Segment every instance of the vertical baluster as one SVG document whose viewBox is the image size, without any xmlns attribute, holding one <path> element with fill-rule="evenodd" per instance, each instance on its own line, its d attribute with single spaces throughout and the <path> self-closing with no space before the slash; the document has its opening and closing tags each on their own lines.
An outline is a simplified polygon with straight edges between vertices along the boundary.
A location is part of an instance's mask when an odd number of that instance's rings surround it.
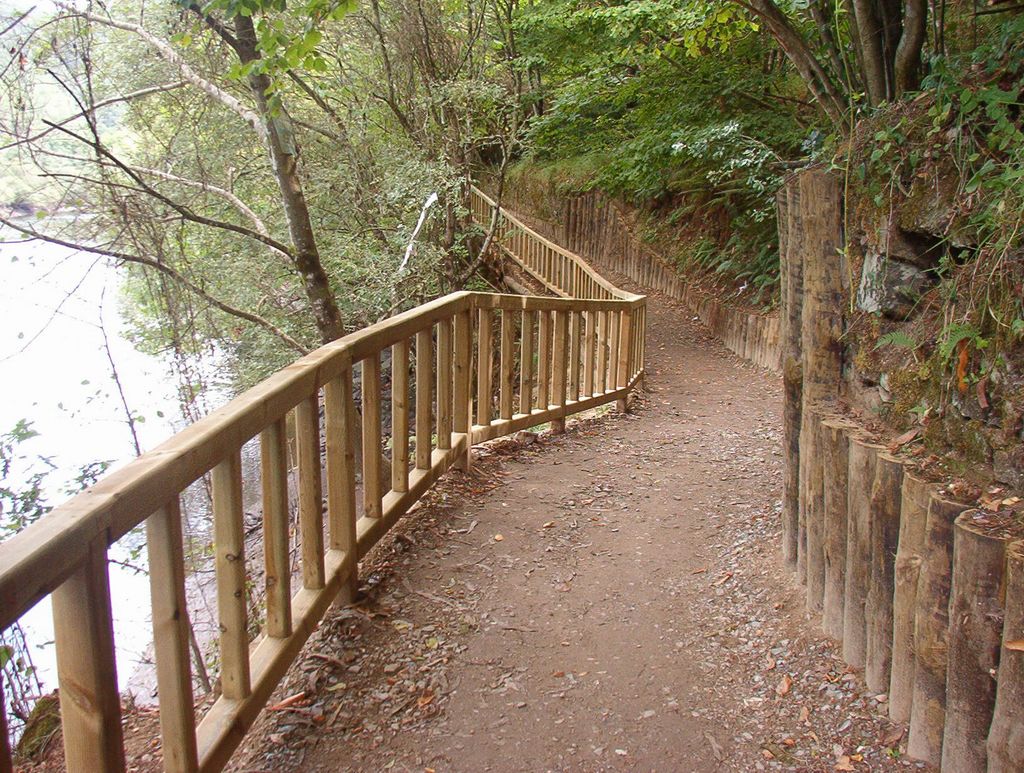
<svg viewBox="0 0 1024 773">
<path fill-rule="evenodd" d="M 331 549 L 343 551 L 347 565 L 343 587 L 339 595 L 342 602 L 353 599 L 357 583 L 356 494 L 355 429 L 356 412 L 354 403 L 352 369 L 346 368 L 338 377 L 328 382 L 324 388 L 327 464 L 329 545 Z"/>
<path fill-rule="evenodd" d="M 559 310 L 554 312 L 554 330 L 552 374 L 553 403 L 562 408 L 566 405 L 567 367 L 567 330 L 568 312 Z M 557 433 L 564 431 L 565 425 L 564 417 L 552 420 L 552 430 Z"/>
<path fill-rule="evenodd" d="M 614 390 L 617 386 L 619 349 L 620 347 L 620 326 L 619 322 L 620 312 L 613 311 L 609 313 L 609 333 L 610 337 L 608 387 Z"/>
<path fill-rule="evenodd" d="M 583 392 L 586 397 L 593 397 L 594 391 L 596 340 L 595 342 L 597 316 L 600 312 L 586 311 L 585 331 L 584 364 L 584 375 Z"/>
<path fill-rule="evenodd" d="M 461 469 L 468 470 L 471 463 L 471 442 L 470 429 L 472 421 L 472 402 L 471 398 L 472 376 L 472 309 L 468 308 L 457 313 L 454 319 L 454 345 L 453 432 L 465 435 L 465 452 L 456 465 Z"/>
<path fill-rule="evenodd" d="M 501 419 L 508 420 L 512 418 L 513 412 L 514 382 L 514 354 L 515 330 L 513 312 L 503 308 L 501 318 L 500 367 L 500 393 L 499 414 Z"/>
<path fill-rule="evenodd" d="M 299 532 L 301 545 L 303 586 L 308 589 L 321 589 L 325 585 L 323 526 L 323 489 L 321 473 L 319 404 L 318 393 L 314 393 L 296 406 L 296 441 L 298 448 Z"/>
<path fill-rule="evenodd" d="M 214 522 L 214 540 L 218 619 L 220 632 L 220 650 L 222 694 L 228 699 L 242 699 L 250 694 L 250 679 L 246 606 L 243 507 L 240 451 L 235 451 L 212 470 L 212 483 Z"/>
<path fill-rule="evenodd" d="M 438 448 L 444 450 L 451 449 L 451 436 L 453 424 L 452 409 L 453 363 L 452 338 L 452 322 L 449 318 L 438 322 L 437 383 L 437 414 L 438 418 L 437 437 Z"/>
<path fill-rule="evenodd" d="M 156 666 L 164 770 L 177 772 L 196 771 L 198 765 L 189 645 L 189 621 L 185 592 L 185 575 L 180 507 L 177 497 L 146 520 L 146 536 L 151 596 L 154 651 Z"/>
<path fill-rule="evenodd" d="M 606 390 L 607 386 L 608 344 L 608 318 L 609 312 L 603 310 L 598 312 L 597 349 L 598 358 L 597 367 L 597 394 L 604 394 Z"/>
<path fill-rule="evenodd" d="M 408 492 L 409 470 L 409 383 L 409 342 L 407 338 L 392 345 L 392 450 L 391 461 L 392 471 L 391 488 L 397 492 Z"/>
<path fill-rule="evenodd" d="M 13 769 L 9 739 L 9 733 L 7 721 L 6 706 L 6 702 L 3 690 L 2 680 L 0 680 L 0 773 L 12 773 Z"/>
<path fill-rule="evenodd" d="M 524 414 L 531 413 L 533 405 L 533 364 L 534 312 L 525 310 L 522 313 L 520 388 L 520 412 Z"/>
<path fill-rule="evenodd" d="M 86 561 L 52 593 L 52 601 L 66 766 L 69 771 L 123 771 L 125 764 L 115 657 L 106 546 L 102 540 L 96 540 L 90 545 Z"/>
<path fill-rule="evenodd" d="M 480 308 L 478 314 L 477 394 L 476 421 L 478 425 L 489 425 L 491 420 L 492 404 L 492 384 L 493 336 L 492 330 L 493 318 L 493 311 L 489 308 Z"/>
<path fill-rule="evenodd" d="M 363 444 L 362 453 L 363 475 L 363 515 L 372 518 L 380 518 L 382 514 L 381 443 L 381 369 L 379 352 L 364 359 L 361 364 L 362 392 L 362 426 Z"/>
<path fill-rule="evenodd" d="M 570 348 L 569 355 L 569 400 L 578 401 L 580 396 L 580 333 L 581 321 L 580 312 L 570 311 L 569 338 Z"/>
<path fill-rule="evenodd" d="M 551 335 L 551 312 L 542 309 L 539 313 L 538 338 L 538 369 L 537 402 L 540 409 L 545 411 L 549 408 L 550 400 Z"/>
<path fill-rule="evenodd" d="M 291 626 L 288 493 L 287 480 L 287 441 L 285 421 L 283 417 L 269 425 L 260 435 L 261 447 L 261 476 L 266 598 L 266 632 L 269 637 L 284 638 L 291 634 Z"/>
<path fill-rule="evenodd" d="M 431 468 L 432 399 L 433 371 L 432 330 L 428 328 L 418 332 L 416 339 L 416 412 L 415 421 L 416 443 L 415 454 L 417 468 L 423 470 Z"/>
</svg>

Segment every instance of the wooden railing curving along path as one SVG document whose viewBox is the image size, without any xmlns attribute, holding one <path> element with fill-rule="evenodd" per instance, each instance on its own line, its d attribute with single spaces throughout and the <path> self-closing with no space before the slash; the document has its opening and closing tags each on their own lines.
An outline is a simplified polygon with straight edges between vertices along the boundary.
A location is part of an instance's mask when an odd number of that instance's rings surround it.
<svg viewBox="0 0 1024 773">
<path fill-rule="evenodd" d="M 0 630 L 51 594 L 66 762 L 69 771 L 116 771 L 125 769 L 107 563 L 108 548 L 137 526 L 145 525 L 164 766 L 173 772 L 222 769 L 330 604 L 354 588 L 360 559 L 448 468 L 469 465 L 471 445 L 547 422 L 561 428 L 567 415 L 625 398 L 642 377 L 645 299 L 614 287 L 577 256 L 539 236 L 509 214 L 498 213 L 500 250 L 560 298 L 457 292 L 358 331 L 305 356 L 67 502 L 0 546 Z M 212 498 L 221 695 L 197 725 L 192 688 L 180 497 L 185 488 L 208 474 Z M 242 445 L 259 437 L 263 558 L 266 592 L 264 630 L 254 643 L 249 640 L 242 469 Z M 474 188 L 469 199 L 477 222 L 490 225 L 495 203 Z M 382 402 L 391 392 L 390 480 L 383 460 Z M 0 721 L 0 772 L 12 767 L 6 729 Z M 381 354 L 391 353 L 391 386 L 384 387 Z M 353 380 L 361 379 L 361 400 L 355 400 Z M 356 454 L 361 455 L 362 483 L 358 488 Z M 293 590 L 292 548 L 299 558 Z M 294 453 L 290 452 L 289 426 L 294 426 Z M 289 502 L 298 501 L 294 521 Z"/>
</svg>

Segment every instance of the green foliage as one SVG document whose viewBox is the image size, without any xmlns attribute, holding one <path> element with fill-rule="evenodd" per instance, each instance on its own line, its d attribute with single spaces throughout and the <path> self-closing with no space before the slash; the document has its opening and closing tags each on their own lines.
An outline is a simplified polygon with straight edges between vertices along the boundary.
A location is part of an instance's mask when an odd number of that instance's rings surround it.
<svg viewBox="0 0 1024 773">
<path fill-rule="evenodd" d="M 883 335 L 879 337 L 874 348 L 877 350 L 889 346 L 914 351 L 919 348 L 920 343 L 907 333 L 903 331 L 897 330 Z"/>
</svg>

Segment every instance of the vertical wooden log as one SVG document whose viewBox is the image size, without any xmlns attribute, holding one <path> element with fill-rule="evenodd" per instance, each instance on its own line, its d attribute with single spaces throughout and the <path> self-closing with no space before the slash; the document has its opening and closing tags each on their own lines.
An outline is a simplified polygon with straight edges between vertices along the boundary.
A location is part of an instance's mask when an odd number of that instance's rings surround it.
<svg viewBox="0 0 1024 773">
<path fill-rule="evenodd" d="M 407 338 L 392 345 L 392 390 L 391 489 L 397 492 L 408 492 L 409 460 L 409 343 Z"/>
<path fill-rule="evenodd" d="M 619 328 L 619 350 L 617 354 L 617 373 L 616 386 L 621 389 L 628 385 L 630 376 L 629 369 L 631 354 L 631 345 L 632 341 L 631 334 L 633 318 L 633 309 L 620 313 Z"/>
<path fill-rule="evenodd" d="M 559 310 L 554 313 L 553 349 L 552 362 L 552 377 L 553 401 L 556 406 L 564 408 L 566 404 L 567 364 L 567 312 Z M 565 420 L 562 416 L 551 421 L 552 432 L 556 434 L 564 432 L 565 426 Z"/>
<path fill-rule="evenodd" d="M 946 676 L 948 657 L 949 598 L 952 576 L 954 522 L 966 506 L 933 493 L 930 497 L 925 527 L 923 557 L 919 579 L 915 613 L 914 646 L 916 665 L 907 755 L 936 766 L 941 763 L 946 697 Z"/>
<path fill-rule="evenodd" d="M 865 605 L 870 585 L 871 545 L 870 536 L 871 494 L 875 476 L 875 461 L 877 453 L 884 449 L 859 437 L 851 437 L 848 453 L 849 460 L 848 483 L 846 572 L 844 594 L 843 659 L 854 668 L 864 668 L 866 653 L 866 630 Z"/>
<path fill-rule="evenodd" d="M 251 693 L 249 668 L 246 599 L 246 585 L 241 464 L 240 452 L 236 450 L 212 470 L 212 494 L 214 517 L 214 544 L 217 596 L 217 610 L 220 633 L 221 691 L 223 696 L 230 699 L 243 699 Z"/>
<path fill-rule="evenodd" d="M 503 310 L 501 318 L 500 365 L 500 399 L 499 410 L 500 418 L 504 420 L 510 420 L 513 415 L 514 383 L 514 357 L 515 329 L 512 310 Z"/>
<path fill-rule="evenodd" d="M 926 521 L 931 488 L 927 481 L 909 472 L 904 472 L 900 514 L 899 539 L 895 562 L 895 586 L 893 600 L 892 668 L 888 702 L 890 717 L 895 721 L 906 723 L 910 720 L 916 664 L 913 639 L 917 599 L 917 588 L 922 560 Z"/>
<path fill-rule="evenodd" d="M 534 335 L 534 312 L 525 310 L 522 312 L 521 333 L 520 380 L 520 412 L 524 414 L 530 414 L 533 407 L 534 349 L 533 343 Z"/>
<path fill-rule="evenodd" d="M 841 641 L 843 636 L 843 627 L 848 523 L 847 518 L 848 496 L 849 449 L 850 434 L 856 432 L 856 424 L 838 417 L 829 417 L 821 422 L 821 450 L 824 486 L 824 527 L 823 536 L 824 582 L 822 601 L 822 628 L 828 636 Z"/>
<path fill-rule="evenodd" d="M 415 462 L 417 469 L 424 470 L 431 467 L 432 435 L 432 419 L 433 397 L 432 392 L 433 380 L 433 350 L 432 331 L 428 328 L 417 333 L 416 340 L 416 396 L 415 431 L 416 435 L 415 452 Z"/>
<path fill-rule="evenodd" d="M 454 381 L 453 392 L 453 432 L 465 436 L 465 451 L 456 462 L 458 469 L 470 470 L 472 456 L 470 431 L 472 408 L 471 394 L 472 378 L 472 310 L 468 308 L 457 313 L 454 320 L 454 364 L 453 377 Z"/>
<path fill-rule="evenodd" d="M 585 340 L 584 351 L 583 392 L 586 397 L 594 396 L 596 340 L 596 322 L 599 312 L 587 311 L 586 315 L 584 336 Z"/>
<path fill-rule="evenodd" d="M 90 545 L 87 560 L 51 594 L 66 766 L 69 771 L 123 771 L 125 764 L 115 657 L 106 547 L 100 539 Z"/>
<path fill-rule="evenodd" d="M 358 580 L 356 530 L 356 495 L 355 420 L 356 412 L 354 403 L 352 370 L 348 368 L 324 386 L 328 517 L 328 536 L 330 549 L 343 552 L 347 566 L 346 579 L 338 599 L 339 603 L 347 603 L 354 599 Z"/>
<path fill-rule="evenodd" d="M 451 319 L 443 319 L 437 325 L 438 332 L 437 355 L 437 444 L 439 449 L 446 450 L 451 448 L 451 436 L 453 429 L 453 354 L 452 323 Z"/>
<path fill-rule="evenodd" d="M 379 352 L 363 360 L 361 364 L 362 428 L 363 443 L 362 454 L 363 478 L 362 482 L 363 498 L 363 515 L 372 518 L 380 518 L 382 514 L 382 485 L 383 481 L 381 473 L 381 370 Z"/>
<path fill-rule="evenodd" d="M 539 316 L 538 335 L 538 394 L 537 398 L 538 406 L 541 410 L 547 411 L 550 406 L 551 347 L 551 312 L 543 310 L 538 312 Z"/>
<path fill-rule="evenodd" d="M 479 308 L 478 313 L 477 387 L 476 424 L 484 426 L 490 425 L 492 410 L 492 403 L 493 325 L 493 311 L 489 308 Z"/>
<path fill-rule="evenodd" d="M 1006 605 L 994 708 L 987 743 L 988 773 L 1018 773 L 1024 769 L 1024 541 L 1017 541 L 1008 546 L 1005 591 Z"/>
<path fill-rule="evenodd" d="M 287 439 L 285 423 L 283 417 L 269 425 L 260 435 L 261 455 L 261 484 L 262 494 L 266 605 L 266 630 L 268 637 L 285 638 L 291 634 L 291 608 L 289 544 L 289 524 L 287 470 Z"/>
<path fill-rule="evenodd" d="M 185 573 L 180 505 L 176 497 L 146 520 L 146 537 L 152 609 L 153 642 L 156 666 L 164 770 L 183 773 L 198 770 L 198 763 L 189 646 L 189 621 L 185 593 Z"/>
<path fill-rule="evenodd" d="M 802 484 L 800 510 L 801 542 L 805 547 L 805 559 L 802 565 L 805 573 L 806 589 L 805 597 L 808 612 L 813 615 L 820 614 L 822 608 L 825 577 L 824 550 L 824 457 L 821 447 L 821 414 L 823 409 L 818 406 L 805 405 L 806 427 L 802 435 L 801 452 L 806 459 L 801 465 Z"/>
<path fill-rule="evenodd" d="M 784 419 L 783 430 L 784 486 L 782 520 L 782 546 L 784 565 L 792 571 L 797 571 L 800 434 L 802 402 L 802 369 L 801 358 L 802 330 L 802 288 L 803 254 L 790 236 L 799 226 L 799 183 L 792 177 L 776 195 L 781 264 L 780 269 L 782 309 L 779 313 L 784 325 L 783 352 Z"/>
<path fill-rule="evenodd" d="M 323 490 L 321 473 L 319 409 L 318 395 L 314 394 L 296 406 L 296 438 L 298 454 L 299 532 L 302 560 L 303 586 L 308 589 L 319 589 L 324 587 L 325 581 L 323 528 Z"/>
<path fill-rule="evenodd" d="M 993 714 L 996 686 L 993 676 L 997 667 L 1002 641 L 1003 608 L 1002 597 L 1007 540 L 1003 534 L 993 533 L 975 515 L 982 516 L 982 511 L 968 510 L 956 519 L 954 530 L 953 574 L 949 611 L 948 658 L 946 680 L 946 709 L 941 768 L 945 771 L 985 771 L 987 763 L 986 741 Z"/>
<path fill-rule="evenodd" d="M 900 461 L 889 453 L 881 452 L 876 455 L 875 477 L 871 494 L 871 579 L 865 609 L 867 628 L 865 669 L 865 681 L 870 689 L 880 693 L 886 692 L 890 685 L 893 629 L 893 601 L 895 586 L 895 559 L 899 536 L 903 467 Z"/>
</svg>

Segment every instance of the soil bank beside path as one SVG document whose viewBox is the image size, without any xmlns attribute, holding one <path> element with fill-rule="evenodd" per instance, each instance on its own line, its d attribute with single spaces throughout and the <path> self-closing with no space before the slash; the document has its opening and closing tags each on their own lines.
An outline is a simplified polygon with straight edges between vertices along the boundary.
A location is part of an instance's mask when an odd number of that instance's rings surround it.
<svg viewBox="0 0 1024 773">
<path fill-rule="evenodd" d="M 648 313 L 647 390 L 631 413 L 571 422 L 567 434 L 501 442 L 484 450 L 472 474 L 453 473 L 374 556 L 376 570 L 364 579 L 365 598 L 352 607 L 331 613 L 309 643 L 233 768 L 250 771 L 622 771 L 884 770 L 920 767 L 902 759 L 903 732 L 885 719 L 885 696 L 865 695 L 858 675 L 849 673 L 814 621 L 805 620 L 800 592 L 780 564 L 778 524 L 782 475 L 780 379 L 737 359 L 670 300 L 652 295 Z"/>
</svg>

